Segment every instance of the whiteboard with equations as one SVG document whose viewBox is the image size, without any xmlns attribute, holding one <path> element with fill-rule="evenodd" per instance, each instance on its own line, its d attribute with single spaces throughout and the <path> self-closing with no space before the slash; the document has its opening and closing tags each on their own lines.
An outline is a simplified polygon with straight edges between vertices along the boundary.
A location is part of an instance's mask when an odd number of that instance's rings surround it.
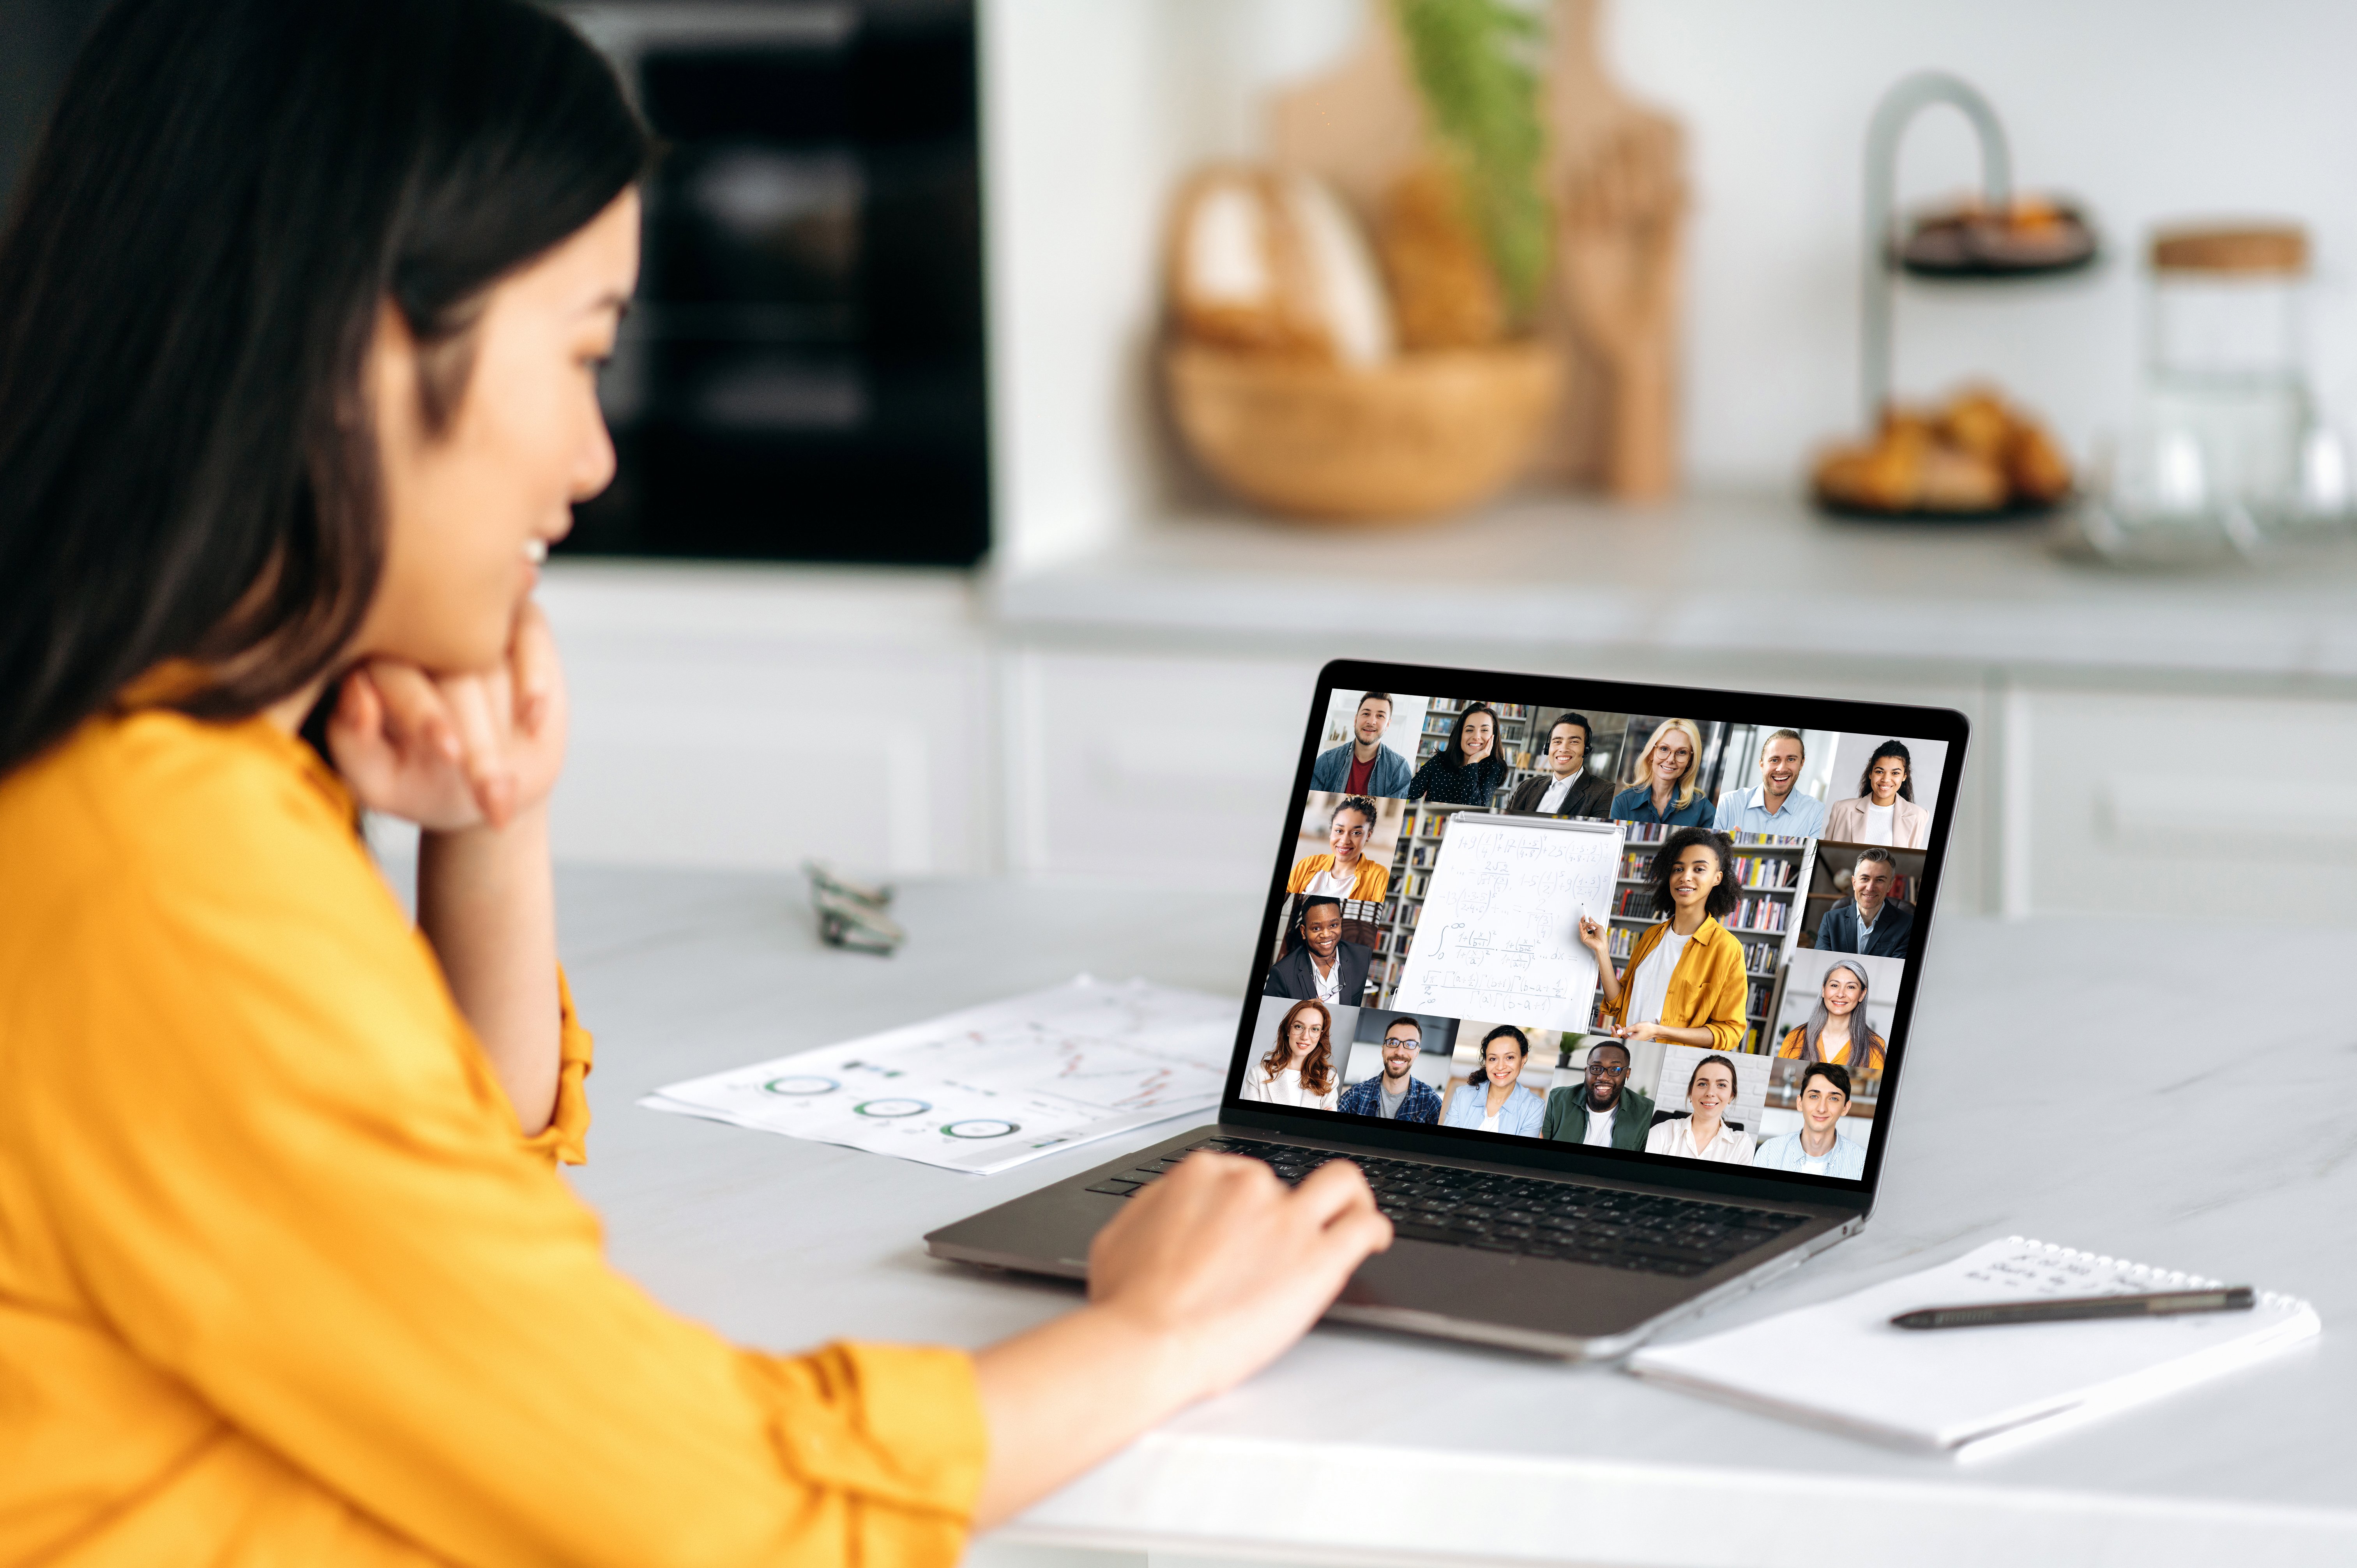
<svg viewBox="0 0 2357 1568">
<path fill-rule="evenodd" d="M 1393 1004 L 1405 1011 L 1580 1032 L 1588 1026 L 1598 976 L 1594 954 L 1577 941 L 1576 925 L 1582 913 L 1608 921 L 1623 846 L 1620 823 L 1459 812 L 1449 817 Z"/>
</svg>

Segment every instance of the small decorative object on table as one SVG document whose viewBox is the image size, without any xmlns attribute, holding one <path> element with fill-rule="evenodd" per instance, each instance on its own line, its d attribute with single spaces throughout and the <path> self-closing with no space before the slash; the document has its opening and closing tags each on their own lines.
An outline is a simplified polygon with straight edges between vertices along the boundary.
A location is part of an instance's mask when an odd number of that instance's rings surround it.
<svg viewBox="0 0 2357 1568">
<path fill-rule="evenodd" d="M 810 860 L 802 867 L 811 883 L 813 906 L 818 915 L 821 939 L 830 945 L 883 955 L 893 953 L 905 939 L 906 931 L 884 913 L 895 895 L 888 885 L 862 883 L 843 875 L 824 862 Z"/>
</svg>

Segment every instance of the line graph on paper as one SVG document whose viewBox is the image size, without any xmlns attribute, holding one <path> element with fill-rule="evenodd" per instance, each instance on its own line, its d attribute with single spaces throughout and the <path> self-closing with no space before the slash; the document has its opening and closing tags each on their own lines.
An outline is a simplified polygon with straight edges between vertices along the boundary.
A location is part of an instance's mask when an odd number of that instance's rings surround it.
<svg viewBox="0 0 2357 1568">
<path fill-rule="evenodd" d="M 997 1170 L 1055 1149 L 1216 1103 L 1233 1046 L 1236 1009 L 1232 1001 L 1138 981 L 1105 985 L 1083 978 L 1066 985 L 969 1009 L 916 1025 L 666 1087 L 640 1101 L 645 1106 L 972 1171 Z"/>
<path fill-rule="evenodd" d="M 1459 813 L 1451 819 L 1422 907 L 1394 1003 L 1408 1010 L 1550 1028 L 1584 1029 L 1591 1015 L 1597 975 L 1594 958 L 1577 940 L 1574 925 L 1583 910 L 1603 919 L 1609 914 L 1623 838 L 1619 829 L 1573 829 L 1523 820 Z"/>
</svg>

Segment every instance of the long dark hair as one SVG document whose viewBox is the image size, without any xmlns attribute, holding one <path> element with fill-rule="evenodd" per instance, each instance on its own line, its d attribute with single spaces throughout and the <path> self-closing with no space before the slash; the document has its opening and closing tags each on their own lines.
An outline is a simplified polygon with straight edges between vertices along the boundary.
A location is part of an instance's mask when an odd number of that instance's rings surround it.
<svg viewBox="0 0 2357 1568">
<path fill-rule="evenodd" d="M 1488 1044 L 1501 1037 L 1511 1037 L 1516 1044 L 1521 1057 L 1526 1060 L 1530 1051 L 1530 1041 L 1523 1031 L 1512 1026 L 1501 1025 L 1491 1029 L 1481 1042 L 1480 1057 L 1469 1075 L 1468 1087 L 1485 1087 L 1488 1082 L 1486 1054 Z"/>
<path fill-rule="evenodd" d="M 1670 888 L 1671 875 L 1683 850 L 1700 843 L 1715 854 L 1721 875 L 1719 882 L 1705 895 L 1705 912 L 1709 917 L 1722 919 L 1736 908 L 1738 895 L 1732 867 L 1732 843 L 1728 836 L 1709 828 L 1687 827 L 1670 834 L 1647 867 L 1654 914 L 1667 919 L 1675 915 L 1675 903 Z"/>
<path fill-rule="evenodd" d="M 1448 741 L 1440 755 L 1451 767 L 1461 768 L 1469 766 L 1464 751 L 1463 735 L 1469 719 L 1476 714 L 1487 714 L 1491 718 L 1492 740 L 1491 750 L 1484 761 L 1498 759 L 1503 751 L 1502 726 L 1494 709 L 1482 703 L 1474 703 L 1467 706 L 1458 716 L 1449 735 Z"/>
<path fill-rule="evenodd" d="M 390 300 L 420 342 L 425 427 L 441 430 L 465 391 L 475 320 L 489 286 L 585 226 L 641 175 L 650 144 L 608 67 L 575 31 L 527 0 L 123 0 L 105 16 L 74 65 L 0 242 L 0 776 L 11 771 L 108 706 L 133 679 L 175 660 L 193 666 L 160 701 L 200 717 L 242 717 L 328 673 L 374 596 L 383 548 L 374 435 L 362 376 L 380 307 Z"/>
<path fill-rule="evenodd" d="M 1913 802 L 1915 799 L 1912 785 L 1912 766 L 1910 753 L 1903 742 L 1896 739 L 1888 739 L 1876 747 L 1862 772 L 1857 792 L 1859 796 L 1871 800 L 1871 779 L 1874 765 L 1887 757 L 1896 757 L 1906 768 L 1906 775 L 1898 789 L 1898 797 Z"/>
</svg>

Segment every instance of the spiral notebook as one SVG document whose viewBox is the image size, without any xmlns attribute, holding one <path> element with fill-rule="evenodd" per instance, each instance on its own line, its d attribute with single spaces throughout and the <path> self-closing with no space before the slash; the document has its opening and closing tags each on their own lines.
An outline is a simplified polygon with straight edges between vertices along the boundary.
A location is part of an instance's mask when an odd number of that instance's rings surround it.
<svg viewBox="0 0 2357 1568">
<path fill-rule="evenodd" d="M 1890 1326 L 1891 1316 L 1918 1307 L 2214 1287 L 2221 1283 L 2017 1237 L 1987 1244 L 1944 1264 L 1827 1302 L 1684 1343 L 1640 1350 L 1628 1368 L 1641 1377 L 1770 1413 L 1916 1449 L 1980 1459 L 2251 1365 L 2319 1334 L 2321 1321 L 2308 1302 L 2264 1292 L 2252 1310 L 1916 1331 Z"/>
</svg>

